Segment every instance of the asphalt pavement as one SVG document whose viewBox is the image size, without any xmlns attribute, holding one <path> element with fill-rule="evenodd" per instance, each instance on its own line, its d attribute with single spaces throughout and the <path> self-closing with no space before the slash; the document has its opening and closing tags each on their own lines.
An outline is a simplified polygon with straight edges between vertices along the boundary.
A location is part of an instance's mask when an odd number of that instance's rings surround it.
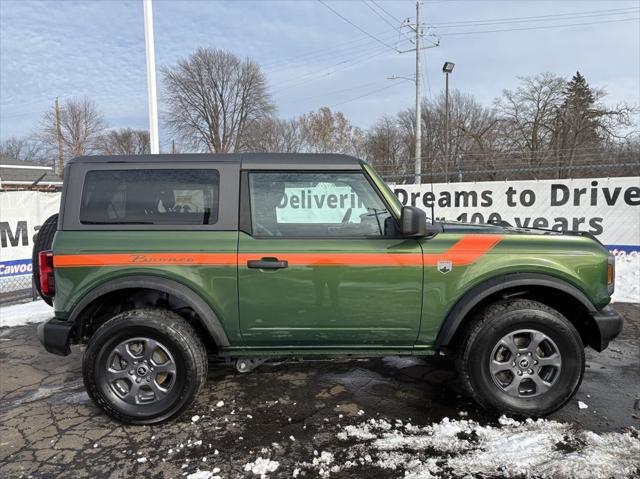
<svg viewBox="0 0 640 479">
<path fill-rule="evenodd" d="M 369 419 L 401 420 L 421 427 L 447 418 L 467 417 L 483 424 L 497 424 L 496 418 L 487 415 L 462 393 L 450 362 L 440 358 L 391 357 L 374 359 L 289 361 L 263 365 L 248 374 L 240 374 L 231 366 L 212 363 L 207 384 L 193 407 L 179 419 L 158 426 L 126 426 L 109 419 L 87 397 L 81 379 L 81 351 L 77 346 L 69 357 L 59 357 L 46 353 L 36 339 L 36 324 L 0 329 L 0 478 L 25 477 L 185 477 L 200 470 L 212 471 L 213 477 L 260 477 L 261 466 L 269 477 L 292 477 L 296 465 L 318 461 L 318 451 L 337 451 L 349 446 L 336 438 L 343 426 Z M 587 349 L 587 368 L 581 390 L 565 407 L 549 418 L 595 432 L 617 432 L 640 428 L 640 305 L 616 304 L 626 319 L 622 334 L 602 354 Z M 400 477 L 399 471 L 376 470 L 366 463 L 333 473 L 330 477 Z M 254 462 L 266 454 L 280 465 L 270 474 L 268 464 Z M 300 476 L 317 477 L 329 472 L 317 468 Z M 579 409 L 578 400 L 589 407 Z"/>
</svg>

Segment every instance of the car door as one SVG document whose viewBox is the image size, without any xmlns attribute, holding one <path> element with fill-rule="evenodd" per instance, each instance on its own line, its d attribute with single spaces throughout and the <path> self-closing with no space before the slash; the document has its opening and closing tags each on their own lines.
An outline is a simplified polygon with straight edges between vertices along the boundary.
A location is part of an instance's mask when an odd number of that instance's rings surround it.
<svg viewBox="0 0 640 479">
<path fill-rule="evenodd" d="M 421 247 L 416 239 L 399 237 L 396 220 L 366 174 L 361 170 L 351 171 L 259 171 L 243 172 L 242 192 L 243 210 L 249 214 L 249 228 L 239 233 L 238 268 L 240 327 L 244 343 L 249 346 L 381 347 L 412 346 L 419 332 L 422 302 L 423 263 Z"/>
</svg>

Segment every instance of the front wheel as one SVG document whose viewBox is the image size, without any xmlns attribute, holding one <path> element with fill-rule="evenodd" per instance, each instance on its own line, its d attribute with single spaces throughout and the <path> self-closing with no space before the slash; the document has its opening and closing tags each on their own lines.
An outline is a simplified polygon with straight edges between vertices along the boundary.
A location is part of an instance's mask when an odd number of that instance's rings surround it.
<svg viewBox="0 0 640 479">
<path fill-rule="evenodd" d="M 585 363 L 584 347 L 577 331 L 565 317 L 555 310 L 537 301 L 518 299 L 500 302 L 489 306 L 469 328 L 458 358 L 459 373 L 468 392 L 481 406 L 494 413 L 529 417 L 545 416 L 564 406 L 576 392 L 582 381 Z"/>
<path fill-rule="evenodd" d="M 192 403 L 207 377 L 207 357 L 204 345 L 191 325 L 184 319 L 171 311 L 159 309 L 137 309 L 119 314 L 102 325 L 90 339 L 83 361 L 83 378 L 89 395 L 96 404 L 115 419 L 132 424 L 154 424 L 178 416 Z"/>
</svg>

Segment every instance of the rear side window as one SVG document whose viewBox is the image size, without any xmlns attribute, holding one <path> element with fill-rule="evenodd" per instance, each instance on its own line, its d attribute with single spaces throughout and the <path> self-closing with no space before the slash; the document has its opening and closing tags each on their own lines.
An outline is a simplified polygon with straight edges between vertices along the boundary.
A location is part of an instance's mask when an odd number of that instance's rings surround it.
<svg viewBox="0 0 640 479">
<path fill-rule="evenodd" d="M 86 174 L 80 211 L 80 221 L 84 224 L 109 225 L 206 225 L 215 224 L 218 219 L 219 185 L 219 171 L 212 169 L 134 169 L 130 170 L 107 170 L 91 171 Z"/>
</svg>

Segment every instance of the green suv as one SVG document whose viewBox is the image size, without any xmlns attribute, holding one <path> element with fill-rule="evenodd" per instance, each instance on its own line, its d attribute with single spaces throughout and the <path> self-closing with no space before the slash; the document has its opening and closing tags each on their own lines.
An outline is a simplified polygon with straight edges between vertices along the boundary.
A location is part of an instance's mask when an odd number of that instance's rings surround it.
<svg viewBox="0 0 640 479">
<path fill-rule="evenodd" d="M 40 341 L 49 352 L 66 356 L 72 344 L 84 344 L 83 377 L 89 396 L 112 417 L 133 424 L 152 424 L 177 416 L 190 406 L 206 380 L 209 356 L 232 361 L 244 373 L 269 358 L 323 356 L 454 355 L 465 390 L 481 405 L 493 413 L 521 416 L 543 416 L 563 406 L 579 388 L 585 367 L 585 345 L 601 352 L 622 329 L 622 317 L 608 306 L 614 286 L 614 260 L 597 240 L 585 233 L 512 228 L 508 226 L 429 222 L 421 209 L 402 205 L 369 164 L 349 156 L 324 154 L 250 154 L 228 155 L 168 155 L 80 157 L 69 162 L 65 175 L 60 214 L 44 223 L 34 247 L 35 277 L 41 296 L 54 306 L 55 317 L 37 328 Z"/>
</svg>

